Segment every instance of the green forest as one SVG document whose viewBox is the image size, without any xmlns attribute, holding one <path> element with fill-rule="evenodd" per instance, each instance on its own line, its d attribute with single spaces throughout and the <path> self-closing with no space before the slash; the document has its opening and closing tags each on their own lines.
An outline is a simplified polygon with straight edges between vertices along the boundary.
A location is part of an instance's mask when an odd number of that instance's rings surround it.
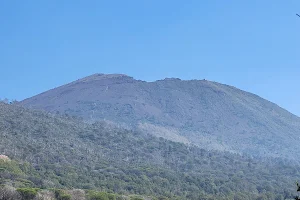
<svg viewBox="0 0 300 200">
<path fill-rule="evenodd" d="M 0 152 L 9 157 L 9 160 L 0 159 L 0 178 L 1 190 L 18 196 L 23 199 L 28 199 L 25 195 L 33 195 L 35 199 L 44 194 L 52 195 L 54 199 L 76 199 L 73 193 L 79 192 L 83 199 L 197 199 L 210 199 L 259 200 L 270 199 L 281 200 L 294 197 L 296 190 L 295 182 L 300 179 L 300 172 L 298 164 L 287 160 L 258 158 L 226 152 L 210 151 L 194 146 L 173 142 L 138 132 L 117 128 L 104 122 L 86 123 L 79 119 L 68 116 L 61 116 L 43 112 L 30 110 L 14 105 L 0 103 Z"/>
</svg>

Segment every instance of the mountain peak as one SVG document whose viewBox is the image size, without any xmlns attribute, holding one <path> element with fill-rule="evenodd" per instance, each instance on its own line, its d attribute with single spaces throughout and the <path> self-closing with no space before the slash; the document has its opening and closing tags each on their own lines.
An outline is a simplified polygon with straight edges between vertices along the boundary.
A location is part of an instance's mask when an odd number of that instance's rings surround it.
<svg viewBox="0 0 300 200">
<path fill-rule="evenodd" d="M 120 83 L 131 82 L 135 81 L 135 79 L 132 79 L 134 78 L 124 74 L 109 74 L 97 73 L 80 79 L 74 82 L 75 83 L 83 83 L 100 82 L 116 83 Z"/>
<path fill-rule="evenodd" d="M 127 75 L 123 74 L 109 74 L 97 73 L 83 78 L 81 79 L 80 80 L 84 81 L 88 81 L 101 80 L 105 79 L 120 78 L 129 78 L 133 79 L 133 78 Z"/>
<path fill-rule="evenodd" d="M 36 109 L 42 109 L 52 112 L 59 112 L 79 116 L 91 121 L 106 120 L 127 127 L 139 130 L 170 139 L 174 141 L 187 141 L 204 148 L 244 153 L 253 155 L 279 157 L 292 157 L 290 152 L 300 153 L 291 146 L 298 144 L 300 131 L 300 120 L 280 107 L 255 95 L 245 92 L 233 87 L 209 81 L 188 80 L 182 81 L 175 78 L 167 78 L 161 81 L 148 82 L 137 80 L 123 74 L 95 74 L 51 90 L 20 102 L 21 105 Z"/>
</svg>

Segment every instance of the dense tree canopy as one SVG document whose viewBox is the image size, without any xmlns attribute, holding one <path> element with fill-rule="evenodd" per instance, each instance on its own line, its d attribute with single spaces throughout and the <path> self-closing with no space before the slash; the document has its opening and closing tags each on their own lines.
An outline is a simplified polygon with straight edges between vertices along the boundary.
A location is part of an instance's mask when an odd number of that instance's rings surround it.
<svg viewBox="0 0 300 200">
<path fill-rule="evenodd" d="M 60 188 L 65 189 L 74 188 L 112 192 L 120 194 L 138 194 L 169 198 L 192 199 L 282 199 L 293 196 L 293 182 L 300 177 L 299 165 L 284 160 L 252 158 L 232 153 L 209 151 L 193 146 L 188 146 L 137 132 L 120 129 L 105 123 L 88 124 L 68 116 L 58 116 L 36 111 L 31 111 L 12 105 L 0 104 L 0 151 L 14 160 L 8 162 L 0 161 L 0 184 L 12 185 L 17 188 L 24 187 L 45 188 Z"/>
</svg>

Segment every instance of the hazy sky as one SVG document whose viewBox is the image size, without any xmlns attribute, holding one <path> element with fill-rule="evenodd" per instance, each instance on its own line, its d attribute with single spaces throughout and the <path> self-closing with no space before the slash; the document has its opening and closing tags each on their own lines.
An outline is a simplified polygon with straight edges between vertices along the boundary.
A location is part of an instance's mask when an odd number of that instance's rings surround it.
<svg viewBox="0 0 300 200">
<path fill-rule="evenodd" d="M 279 105 L 300 116 L 300 18 L 295 15 L 300 9 L 300 0 L 250 0 L 246 1 L 238 0 L 145 0 L 91 1 L 61 0 L 37 1 L 18 1 L 0 1 L 0 98 L 6 98 L 21 100 L 44 91 L 94 73 L 124 73 L 139 79 L 150 81 L 167 77 L 178 77 L 182 79 L 206 79 L 228 84 L 259 95 Z"/>
</svg>

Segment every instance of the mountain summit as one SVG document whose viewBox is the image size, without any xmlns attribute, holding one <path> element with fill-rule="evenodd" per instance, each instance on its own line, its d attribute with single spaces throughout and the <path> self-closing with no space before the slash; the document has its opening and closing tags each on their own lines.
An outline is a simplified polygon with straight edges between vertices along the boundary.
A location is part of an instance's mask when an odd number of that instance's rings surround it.
<svg viewBox="0 0 300 200">
<path fill-rule="evenodd" d="M 99 74 L 94 74 L 78 80 L 79 81 L 74 81 L 77 82 L 90 82 L 95 81 L 112 80 L 116 80 L 114 81 L 120 80 L 118 81 L 123 80 L 133 80 L 133 78 L 128 76 L 124 74 L 105 74 L 97 73 Z"/>
<path fill-rule="evenodd" d="M 169 78 L 152 82 L 139 81 L 122 74 L 95 74 L 24 100 L 20 104 L 27 107 L 54 112 L 59 112 L 82 117 L 86 120 L 106 120 L 128 128 L 136 129 L 175 141 L 196 145 L 208 149 L 250 154 L 256 156 L 264 156 L 294 158 L 300 152 L 299 148 L 293 148 L 298 145 L 300 133 L 300 119 L 294 115 L 274 104 L 256 95 L 243 91 L 231 86 L 205 80 L 182 80 L 175 78 Z"/>
</svg>

